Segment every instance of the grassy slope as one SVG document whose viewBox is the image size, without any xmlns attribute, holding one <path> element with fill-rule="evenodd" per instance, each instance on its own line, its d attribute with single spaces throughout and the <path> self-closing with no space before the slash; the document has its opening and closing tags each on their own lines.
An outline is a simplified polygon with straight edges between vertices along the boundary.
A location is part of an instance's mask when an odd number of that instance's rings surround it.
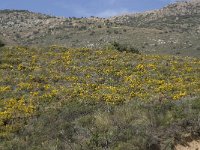
<svg viewBox="0 0 200 150">
<path fill-rule="evenodd" d="M 20 38 L 15 40 L 22 45 L 33 45 L 44 46 L 52 43 L 69 47 L 81 47 L 98 48 L 102 48 L 110 42 L 116 41 L 122 44 L 128 44 L 133 46 L 137 48 L 142 52 L 148 54 L 169 54 L 185 56 L 191 56 L 200 57 L 199 46 L 198 47 L 199 39 L 199 33 L 192 30 L 188 32 L 182 31 L 174 31 L 162 28 L 160 29 L 137 27 L 131 27 L 122 25 L 107 27 L 102 25 L 102 28 L 96 28 L 92 29 L 88 26 L 85 30 L 80 31 L 79 29 L 65 29 L 65 26 L 59 30 L 54 34 L 49 33 L 42 36 L 39 33 L 33 36 L 33 38 Z"/>
<path fill-rule="evenodd" d="M 199 124 L 198 120 L 200 107 L 200 93 L 199 89 L 200 67 L 200 63 L 199 59 L 191 58 L 187 57 L 183 58 L 173 56 L 145 55 L 141 55 L 125 52 L 120 52 L 110 49 L 105 50 L 79 49 L 74 49 L 55 46 L 41 49 L 21 47 L 5 48 L 1 49 L 0 58 L 0 139 L 1 137 L 0 147 L 11 149 L 48 149 L 52 148 L 59 149 L 121 149 L 128 148 L 132 149 L 165 148 L 172 149 L 175 142 L 179 141 L 185 137 L 192 136 L 199 136 Z"/>
</svg>

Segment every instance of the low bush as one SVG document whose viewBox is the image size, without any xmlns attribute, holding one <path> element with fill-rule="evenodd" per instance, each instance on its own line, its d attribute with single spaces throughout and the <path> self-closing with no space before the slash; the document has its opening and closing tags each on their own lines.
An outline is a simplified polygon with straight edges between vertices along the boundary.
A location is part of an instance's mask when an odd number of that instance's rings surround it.
<svg viewBox="0 0 200 150">
<path fill-rule="evenodd" d="M 113 49 L 117 50 L 121 52 L 126 51 L 126 52 L 130 52 L 138 54 L 140 54 L 139 50 L 136 48 L 132 46 L 125 44 L 121 44 L 117 42 L 113 42 L 111 43 L 107 46 L 111 49 Z"/>
<path fill-rule="evenodd" d="M 5 44 L 1 39 L 0 41 L 0 47 L 6 46 L 5 45 Z"/>
</svg>

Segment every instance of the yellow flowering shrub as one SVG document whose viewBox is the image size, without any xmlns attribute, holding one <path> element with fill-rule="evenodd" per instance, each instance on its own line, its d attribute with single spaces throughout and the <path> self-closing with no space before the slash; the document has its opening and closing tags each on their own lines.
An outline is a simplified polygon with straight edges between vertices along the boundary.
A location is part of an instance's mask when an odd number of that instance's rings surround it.
<svg viewBox="0 0 200 150">
<path fill-rule="evenodd" d="M 1 87 L 0 88 L 0 93 L 4 93 L 4 92 L 12 90 L 11 89 L 11 87 L 9 86 L 3 86 Z"/>
<path fill-rule="evenodd" d="M 13 99 L 5 100 L 3 107 L 0 112 L 0 126 L 1 130 L 0 137 L 2 136 L 5 137 L 9 135 L 9 132 L 12 132 L 17 130 L 20 128 L 19 124 L 17 120 L 18 120 L 29 117 L 34 113 L 35 108 L 31 102 L 25 102 L 24 98 L 22 98 L 18 100 L 17 99 Z"/>
<path fill-rule="evenodd" d="M 1 53 L 1 57 L 6 60 L 6 63 L 0 63 L 0 127 L 3 131 L 1 135 L 17 130 L 19 127 L 16 123 L 16 118 L 30 117 L 34 114 L 34 110 L 42 104 L 47 103 L 61 104 L 71 100 L 104 102 L 111 104 L 117 104 L 133 100 L 149 101 L 168 100 L 180 100 L 189 97 L 200 97 L 200 60 L 195 58 L 181 58 L 172 56 L 146 55 L 141 55 L 125 52 L 121 52 L 113 50 L 97 50 L 82 48 L 63 48 L 55 45 L 47 48 L 30 48 L 20 47 L 6 48 Z"/>
</svg>

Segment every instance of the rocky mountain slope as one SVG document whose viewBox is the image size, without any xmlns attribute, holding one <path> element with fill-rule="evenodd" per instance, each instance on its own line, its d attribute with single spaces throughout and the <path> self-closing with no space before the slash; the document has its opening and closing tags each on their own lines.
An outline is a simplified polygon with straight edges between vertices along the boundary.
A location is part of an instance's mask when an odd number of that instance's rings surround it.
<svg viewBox="0 0 200 150">
<path fill-rule="evenodd" d="M 106 46 L 110 42 L 116 41 L 123 44 L 128 44 L 133 46 L 145 53 L 160 53 L 193 56 L 200 57 L 200 47 L 198 43 L 200 42 L 199 36 L 200 32 L 200 0 L 190 0 L 192 1 L 179 2 L 169 5 L 159 10 L 155 10 L 147 12 L 113 17 L 105 19 L 106 18 L 98 18 L 94 17 L 88 18 L 63 18 L 34 13 L 28 11 L 4 10 L 0 10 L 0 38 L 4 40 L 9 45 L 40 45 L 57 44 L 72 47 L 88 47 L 97 48 Z"/>
<path fill-rule="evenodd" d="M 147 27 L 151 26 L 152 27 L 156 27 L 160 29 L 166 28 L 179 29 L 190 30 L 192 26 L 193 27 L 196 27 L 199 33 L 200 25 L 198 24 L 200 20 L 200 1 L 198 0 L 191 0 L 189 1 L 185 1 L 171 4 L 159 10 L 148 11 L 148 12 L 143 13 L 133 14 L 122 16 L 113 17 L 114 21 L 119 23 L 120 24 L 125 24 L 129 26 Z"/>
</svg>

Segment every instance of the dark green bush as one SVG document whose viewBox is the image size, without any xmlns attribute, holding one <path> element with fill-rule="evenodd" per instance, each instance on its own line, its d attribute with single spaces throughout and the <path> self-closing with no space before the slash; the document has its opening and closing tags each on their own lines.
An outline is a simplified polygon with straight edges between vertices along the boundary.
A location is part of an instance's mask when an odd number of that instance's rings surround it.
<svg viewBox="0 0 200 150">
<path fill-rule="evenodd" d="M 5 45 L 3 42 L 3 41 L 0 40 L 0 47 L 6 46 Z"/>
<path fill-rule="evenodd" d="M 124 51 L 131 52 L 138 54 L 140 54 L 139 50 L 136 48 L 126 44 L 121 44 L 117 42 L 112 42 L 110 45 L 111 48 L 114 49 L 115 49 L 122 52 Z"/>
</svg>

